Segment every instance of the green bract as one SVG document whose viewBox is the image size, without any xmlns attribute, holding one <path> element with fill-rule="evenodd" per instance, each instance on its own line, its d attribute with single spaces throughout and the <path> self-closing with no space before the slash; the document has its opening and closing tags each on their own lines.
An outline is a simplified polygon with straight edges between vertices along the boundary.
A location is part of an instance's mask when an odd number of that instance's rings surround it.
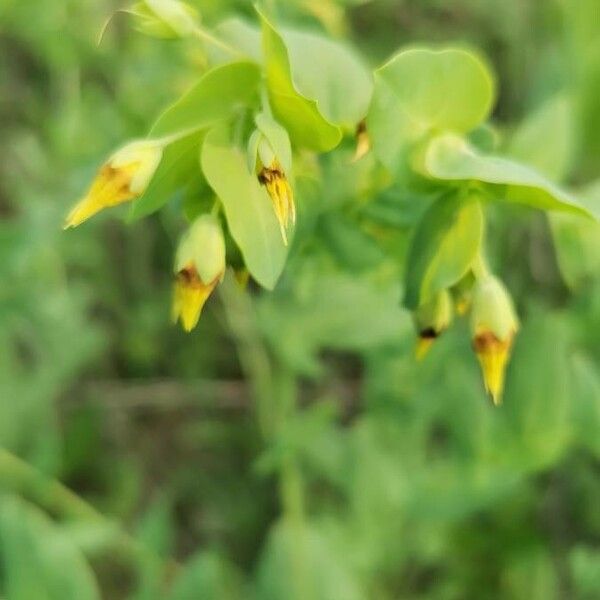
<svg viewBox="0 0 600 600">
<path fill-rule="evenodd" d="M 556 214 L 549 215 L 550 225 L 554 240 L 558 265 L 562 276 L 566 284 L 572 289 L 577 289 L 588 283 L 600 274 L 600 224 L 597 220 L 592 221 L 573 214 Z M 582 196 L 585 200 L 586 207 L 595 215 L 600 214 L 600 183 L 597 183 L 582 190 Z"/>
<path fill-rule="evenodd" d="M 208 71 L 191 90 L 186 93 L 160 116 L 152 127 L 149 135 L 153 138 L 165 137 L 167 142 L 162 161 L 146 191 L 132 206 L 131 215 L 133 219 L 145 216 L 159 209 L 172 198 L 173 194 L 199 175 L 197 155 L 200 142 L 206 129 L 218 121 L 231 117 L 253 100 L 256 95 L 260 78 L 260 70 L 253 62 L 241 61 L 218 66 Z"/>
<path fill-rule="evenodd" d="M 479 152 L 462 137 L 452 134 L 446 134 L 432 139 L 427 146 L 422 157 L 422 163 L 418 165 L 425 175 L 446 181 L 475 181 L 490 184 L 493 197 L 499 200 L 518 203 L 541 209 L 566 211 L 588 216 L 592 215 L 574 197 L 533 169 L 511 160 L 491 155 L 484 155 Z"/>
<path fill-rule="evenodd" d="M 277 220 L 268 194 L 248 168 L 243 152 L 231 142 L 227 128 L 219 126 L 208 133 L 202 147 L 201 156 L 201 165 L 206 178 L 223 205 L 230 231 L 242 254 L 247 268 L 253 278 L 265 288 L 273 289 L 282 271 L 287 254 L 287 248 L 283 245 Z"/>
<path fill-rule="evenodd" d="M 315 101 L 319 112 L 331 123 L 353 129 L 358 121 L 364 117 L 368 109 L 373 87 L 372 76 L 361 60 L 352 49 L 345 44 L 332 40 L 317 32 L 300 30 L 285 27 L 276 29 L 288 54 L 290 76 L 294 87 L 305 98 Z M 263 62 L 261 47 L 261 33 L 259 29 L 240 19 L 234 18 L 222 22 L 218 28 L 220 35 L 241 52 L 259 62 Z M 219 61 L 229 58 L 222 52 L 216 52 L 214 57 Z"/>
<path fill-rule="evenodd" d="M 562 181 L 568 173 L 573 160 L 574 140 L 574 108 L 568 97 L 561 95 L 554 97 L 537 110 L 527 119 L 521 125 L 515 132 L 508 147 L 508 151 L 512 158 L 523 162 L 535 168 L 542 173 L 556 181 Z"/>
<path fill-rule="evenodd" d="M 168 39 L 173 38 L 184 37 L 191 34 L 196 25 L 197 13 L 191 6 L 178 0 L 142 0 L 126 11 L 137 19 L 136 26 L 141 32 L 151 36 Z"/>
<path fill-rule="evenodd" d="M 215 67 L 202 76 L 198 83 L 162 114 L 152 127 L 149 135 L 152 137 L 167 136 L 184 133 L 211 126 L 215 122 L 232 116 L 235 111 L 248 105 L 257 94 L 260 81 L 260 70 L 255 63 L 247 61 L 238 61 Z"/>
<path fill-rule="evenodd" d="M 428 301 L 437 293 L 457 283 L 469 270 L 480 249 L 484 226 L 482 210 L 478 197 L 474 194 L 453 194 L 450 196 L 441 198 L 429 208 L 417 226 L 408 254 L 405 281 L 406 285 L 404 303 L 407 308 L 413 309 Z"/>
<path fill-rule="evenodd" d="M 295 85 L 302 95 L 315 100 L 319 111 L 330 122 L 353 129 L 358 121 L 366 116 L 373 89 L 372 76 L 355 54 L 346 46 L 315 33 L 283 29 L 282 36 L 287 47 L 292 68 L 292 77 Z"/>
<path fill-rule="evenodd" d="M 389 169 L 395 169 L 411 144 L 421 139 L 427 134 L 447 130 L 464 133 L 473 129 L 486 119 L 494 103 L 494 83 L 490 73 L 481 59 L 471 52 L 453 48 L 434 50 L 423 48 L 413 48 L 399 53 L 375 72 L 375 90 L 368 116 L 368 127 L 376 155 Z"/>
<path fill-rule="evenodd" d="M 320 112 L 316 102 L 305 97 L 299 93 L 293 82 L 288 51 L 282 38 L 265 16 L 259 13 L 262 25 L 262 45 L 264 56 L 267 84 L 269 99 L 274 115 L 288 131 L 294 143 L 316 151 L 325 151 L 330 150 L 338 144 L 341 138 L 341 132 L 339 128 L 327 120 Z"/>
</svg>

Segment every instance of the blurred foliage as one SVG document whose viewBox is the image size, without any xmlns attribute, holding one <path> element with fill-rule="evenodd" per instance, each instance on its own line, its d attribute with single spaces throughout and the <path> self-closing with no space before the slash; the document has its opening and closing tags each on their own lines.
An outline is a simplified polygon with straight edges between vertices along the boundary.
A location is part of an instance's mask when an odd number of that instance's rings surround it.
<svg viewBox="0 0 600 600">
<path fill-rule="evenodd" d="M 363 161 L 349 165 L 353 149 L 305 161 L 304 172 L 319 168 L 330 185 L 323 195 L 310 176 L 298 177 L 301 224 L 313 236 L 293 253 L 274 293 L 243 296 L 229 280 L 208 307 L 198 330 L 189 337 L 169 325 L 168 310 L 177 215 L 168 209 L 130 227 L 106 214 L 68 235 L 60 230 L 63 215 L 105 154 L 123 139 L 143 135 L 150 119 L 206 67 L 204 51 L 191 41 L 157 42 L 131 30 L 124 15 L 116 15 L 98 48 L 97 34 L 117 3 L 73 0 L 44 2 L 0 0 L 0 345 L 0 595 L 9 600 L 113 598 L 231 600 L 554 599 L 592 600 L 600 597 L 600 233 L 597 225 L 569 215 L 547 217 L 522 208 L 489 211 L 489 253 L 494 267 L 511 286 L 524 322 L 509 372 L 503 409 L 487 405 L 462 322 L 437 343 L 423 364 L 412 358 L 414 335 L 395 280 L 397 267 L 384 256 L 406 254 L 407 232 L 430 201 L 388 189 L 367 203 L 373 183 Z M 589 209 L 600 214 L 597 176 L 600 171 L 600 1 L 458 0 L 297 0 L 268 3 L 287 21 L 347 37 L 376 65 L 400 45 L 411 41 L 459 41 L 480 49 L 497 72 L 501 97 L 494 113 L 497 141 L 508 153 L 577 188 Z M 197 0 L 203 21 L 213 25 L 230 15 L 252 17 L 246 0 Z"/>
</svg>

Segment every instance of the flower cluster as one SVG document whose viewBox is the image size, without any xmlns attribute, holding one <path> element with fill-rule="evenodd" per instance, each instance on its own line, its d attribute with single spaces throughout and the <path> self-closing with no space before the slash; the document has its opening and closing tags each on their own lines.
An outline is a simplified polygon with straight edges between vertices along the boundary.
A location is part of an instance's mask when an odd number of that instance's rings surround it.
<svg viewBox="0 0 600 600">
<path fill-rule="evenodd" d="M 434 342 L 450 325 L 454 310 L 460 315 L 470 312 L 470 328 L 473 349 L 480 364 L 486 390 L 496 406 L 501 403 L 506 369 L 519 323 L 510 295 L 500 280 L 491 274 L 485 273 L 476 279 L 470 274 L 450 290 L 443 290 L 419 307 L 413 315 L 419 338 L 416 349 L 417 359 L 421 360 Z"/>
<path fill-rule="evenodd" d="M 226 245 L 224 228 L 217 214 L 201 214 L 191 223 L 181 239 L 176 253 L 174 269 L 175 278 L 172 311 L 173 321 L 179 321 L 186 332 L 191 331 L 198 323 L 204 304 L 224 275 L 226 267 Z M 133 141 L 114 153 L 99 170 L 88 191 L 67 215 L 64 228 L 76 227 L 102 210 L 139 199 L 148 189 L 162 160 L 164 147 L 173 140 Z M 266 136 L 256 129 L 250 138 L 250 148 L 254 148 L 250 169 L 257 182 L 265 189 L 272 203 L 272 207 L 280 229 L 283 243 L 288 246 L 288 234 L 296 219 L 296 211 L 292 189 L 279 159 Z M 219 208 L 218 199 L 214 207 Z"/>
</svg>

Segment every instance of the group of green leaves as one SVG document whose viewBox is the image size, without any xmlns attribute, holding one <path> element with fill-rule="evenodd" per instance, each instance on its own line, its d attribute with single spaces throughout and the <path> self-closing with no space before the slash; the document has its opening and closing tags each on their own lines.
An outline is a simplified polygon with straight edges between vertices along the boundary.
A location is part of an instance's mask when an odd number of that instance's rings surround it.
<svg viewBox="0 0 600 600">
<path fill-rule="evenodd" d="M 228 230 L 240 254 L 244 266 L 258 283 L 269 290 L 274 287 L 283 269 L 288 250 L 282 242 L 278 223 L 267 193 L 258 180 L 254 169 L 256 148 L 254 132 L 260 132 L 267 140 L 289 178 L 292 170 L 292 150 L 327 151 L 339 144 L 344 132 L 351 131 L 367 110 L 371 89 L 370 74 L 351 51 L 320 36 L 296 31 L 281 35 L 263 14 L 259 12 L 260 30 L 237 20 L 222 23 L 219 33 L 221 39 L 212 57 L 213 65 L 190 90 L 163 113 L 150 130 L 149 138 L 166 141 L 162 161 L 144 193 L 132 206 L 131 215 L 135 220 L 161 208 L 180 193 L 187 218 L 193 218 L 210 207 L 216 196 L 222 207 Z M 324 72 L 313 69 L 316 61 L 323 61 Z"/>
<path fill-rule="evenodd" d="M 143 195 L 132 206 L 132 216 L 137 219 L 159 209 L 179 193 L 188 219 L 209 209 L 215 197 L 220 201 L 229 233 L 249 274 L 263 287 L 273 289 L 283 269 L 288 251 L 279 234 L 276 217 L 266 194 L 244 154 L 257 151 L 247 144 L 254 130 L 263 134 L 284 164 L 288 177 L 292 178 L 292 153 L 332 151 L 347 136 L 353 136 L 359 123 L 365 122 L 374 155 L 389 173 L 416 194 L 426 188 L 434 200 L 416 227 L 405 271 L 405 305 L 412 310 L 464 278 L 481 254 L 484 235 L 484 204 L 490 201 L 521 204 L 540 209 L 561 211 L 578 217 L 590 215 L 575 198 L 534 169 L 519 162 L 488 153 L 498 146 L 497 132 L 486 122 L 495 103 L 495 81 L 485 61 L 471 50 L 460 48 L 429 49 L 420 46 L 403 50 L 371 74 L 352 50 L 317 33 L 286 29 L 278 30 L 264 13 L 257 9 L 260 28 L 238 19 L 225 20 L 210 35 L 208 53 L 213 64 L 192 89 L 165 111 L 150 130 L 150 137 L 169 140 L 161 164 Z M 185 36 L 205 31 L 193 25 L 194 14 L 178 2 L 152 0 L 138 4 L 131 11 L 142 31 L 163 37 Z"/>
</svg>

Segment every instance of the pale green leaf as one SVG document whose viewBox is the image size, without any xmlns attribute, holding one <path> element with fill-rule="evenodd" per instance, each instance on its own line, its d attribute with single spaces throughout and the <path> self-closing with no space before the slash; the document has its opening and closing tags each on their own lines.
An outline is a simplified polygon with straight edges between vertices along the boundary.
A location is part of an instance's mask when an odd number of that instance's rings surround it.
<svg viewBox="0 0 600 600">
<path fill-rule="evenodd" d="M 290 68 L 290 75 L 295 89 L 304 97 L 315 101 L 319 112 L 330 122 L 354 129 L 358 121 L 366 115 L 372 93 L 373 85 L 371 73 L 354 50 L 345 44 L 330 39 L 316 32 L 283 27 L 278 31 L 287 49 Z M 238 18 L 224 20 L 217 28 L 219 35 L 231 45 L 250 58 L 262 62 L 259 30 L 251 24 Z M 218 62 L 229 58 L 224 52 L 212 52 Z"/>
<path fill-rule="evenodd" d="M 298 145 L 317 151 L 327 151 L 335 147 L 341 139 L 341 132 L 339 128 L 327 120 L 320 112 L 316 102 L 308 99 L 301 95 L 293 83 L 289 55 L 285 44 L 281 36 L 270 23 L 265 16 L 260 13 L 262 28 L 262 45 L 265 63 L 266 76 L 269 98 L 274 115 L 277 119 L 288 131 L 293 142 Z"/>
<path fill-rule="evenodd" d="M 368 109 L 373 87 L 372 76 L 360 59 L 350 48 L 316 33 L 287 29 L 283 29 L 282 35 L 288 49 L 291 66 L 292 78 L 297 89 L 303 96 L 315 100 L 319 111 L 330 122 L 354 129 L 359 121 L 365 117 Z"/>
<path fill-rule="evenodd" d="M 454 194 L 442 198 L 430 206 L 417 226 L 408 254 L 405 281 L 406 285 L 404 303 L 406 307 L 413 310 L 428 300 L 436 293 L 455 284 L 469 271 L 480 248 L 484 224 L 481 206 L 477 195 Z"/>
<path fill-rule="evenodd" d="M 149 135 L 154 138 L 210 127 L 214 123 L 230 116 L 236 111 L 251 103 L 257 94 L 258 87 L 260 80 L 260 70 L 255 63 L 247 61 L 240 61 L 222 65 L 215 67 L 202 76 L 196 85 L 165 111 L 154 124 Z"/>
<path fill-rule="evenodd" d="M 368 128 L 376 155 L 389 168 L 395 168 L 410 145 L 428 133 L 447 130 L 465 133 L 473 129 L 487 118 L 494 101 L 494 81 L 484 62 L 474 53 L 458 48 L 435 50 L 424 48 L 412 48 L 399 53 L 375 72 L 375 90 L 368 117 Z"/>
<path fill-rule="evenodd" d="M 592 216 L 573 196 L 530 167 L 505 158 L 480 153 L 462 137 L 452 134 L 445 134 L 432 139 L 427 146 L 422 157 L 422 163 L 418 165 L 425 174 L 433 178 L 449 181 L 476 181 L 491 184 L 495 199 L 527 205 L 539 209 L 564 211 L 587 216 Z"/>
<path fill-rule="evenodd" d="M 78 549 L 72 543 L 68 537 L 62 532 L 39 510 L 16 497 L 3 494 L 0 498 L 0 569 L 2 573 L 2 590 L 6 598 L 13 600 L 99 600 L 100 596 L 92 571 Z"/>
<path fill-rule="evenodd" d="M 514 133 L 508 148 L 511 157 L 530 165 L 545 175 L 556 181 L 562 181 L 567 175 L 573 159 L 575 139 L 573 106 L 568 97 L 564 95 L 557 95 L 544 104 L 526 119 Z"/>
<path fill-rule="evenodd" d="M 558 266 L 564 281 L 571 289 L 576 290 L 590 281 L 600 279 L 600 223 L 577 215 L 555 213 L 548 215 L 556 251 Z M 600 215 L 600 184 L 595 184 L 581 191 L 582 198 L 586 207 L 595 215 Z"/>
<path fill-rule="evenodd" d="M 243 152 L 230 142 L 227 128 L 219 127 L 210 131 L 204 142 L 201 153 L 201 164 L 205 177 L 221 201 L 223 205 L 230 231 L 244 258 L 247 267 L 253 278 L 265 288 L 273 289 L 282 271 L 287 255 L 287 248 L 284 246 L 272 202 L 264 187 L 260 185 L 256 176 L 248 170 L 246 158 Z"/>
</svg>

